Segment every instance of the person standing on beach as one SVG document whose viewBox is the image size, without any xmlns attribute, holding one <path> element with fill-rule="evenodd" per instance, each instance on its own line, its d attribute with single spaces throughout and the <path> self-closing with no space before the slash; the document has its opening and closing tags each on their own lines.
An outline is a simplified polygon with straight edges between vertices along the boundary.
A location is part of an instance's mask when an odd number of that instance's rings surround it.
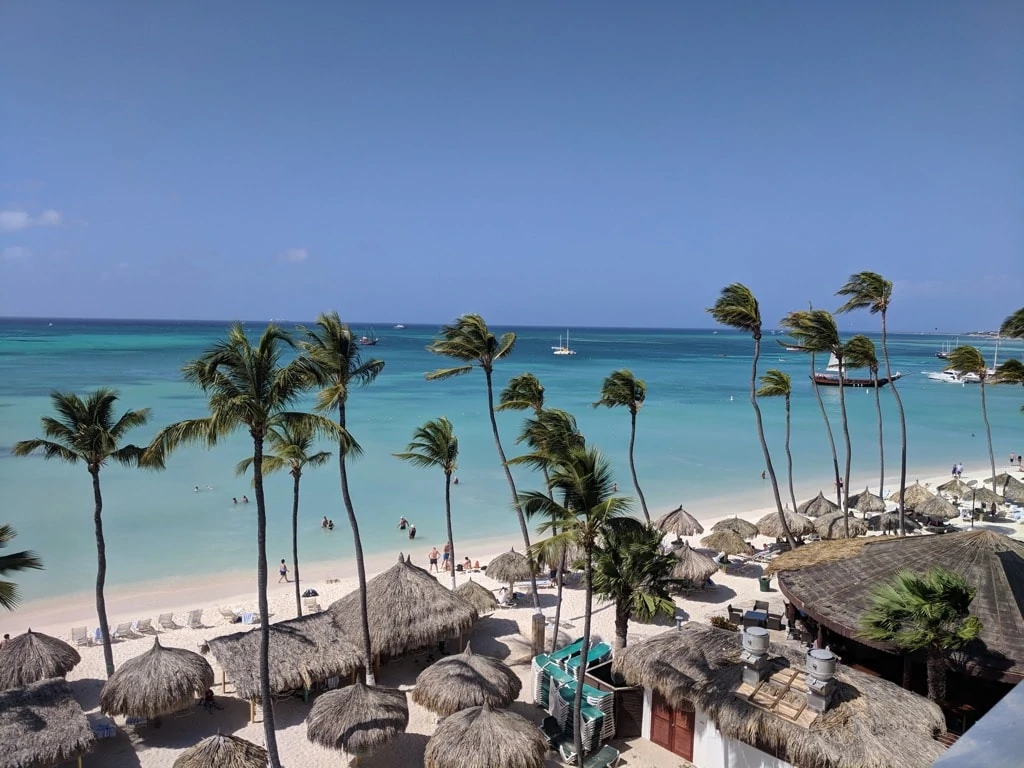
<svg viewBox="0 0 1024 768">
<path fill-rule="evenodd" d="M 288 575 L 288 568 L 285 560 L 283 558 L 280 563 L 279 570 L 279 583 L 283 582 L 289 582 Z"/>
<path fill-rule="evenodd" d="M 438 572 L 438 565 L 437 567 L 439 553 L 435 545 L 428 554 L 429 566 L 428 571 Z"/>
</svg>

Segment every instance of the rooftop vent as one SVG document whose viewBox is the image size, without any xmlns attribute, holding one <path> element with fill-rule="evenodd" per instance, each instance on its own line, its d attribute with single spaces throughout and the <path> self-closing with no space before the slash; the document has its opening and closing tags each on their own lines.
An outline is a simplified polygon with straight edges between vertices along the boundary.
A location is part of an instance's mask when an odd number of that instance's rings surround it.
<svg viewBox="0 0 1024 768">
<path fill-rule="evenodd" d="M 767 651 L 769 644 L 769 635 L 766 629 L 758 627 L 748 627 L 742 633 L 742 642 L 743 648 L 740 659 L 743 664 L 742 678 L 744 682 L 755 686 L 769 675 Z"/>
<path fill-rule="evenodd" d="M 837 664 L 837 660 L 833 653 L 826 649 L 813 649 L 808 652 L 806 660 L 807 708 L 820 714 L 828 708 L 836 686 L 834 678 Z"/>
</svg>

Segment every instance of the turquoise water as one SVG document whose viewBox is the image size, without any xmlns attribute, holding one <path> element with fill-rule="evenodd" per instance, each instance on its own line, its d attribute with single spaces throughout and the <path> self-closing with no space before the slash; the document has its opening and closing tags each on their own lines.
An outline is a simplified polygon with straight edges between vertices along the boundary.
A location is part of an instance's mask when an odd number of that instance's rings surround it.
<svg viewBox="0 0 1024 768">
<path fill-rule="evenodd" d="M 631 491 L 627 460 L 629 413 L 591 408 L 605 374 L 626 366 L 648 382 L 648 400 L 639 418 L 636 454 L 639 477 L 652 511 L 683 503 L 695 514 L 714 514 L 716 497 L 769 504 L 747 391 L 751 339 L 728 331 L 571 329 L 575 357 L 553 357 L 550 349 L 564 329 L 516 328 L 520 338 L 512 357 L 498 364 L 496 385 L 523 371 L 532 371 L 545 384 L 549 405 L 573 411 L 589 441 L 601 447 L 614 464 L 621 492 Z M 15 546 L 39 551 L 47 570 L 17 578 L 27 599 L 90 589 L 96 564 L 90 479 L 84 467 L 10 455 L 14 442 L 40 435 L 39 416 L 48 413 L 51 389 L 83 391 L 105 384 L 118 388 L 123 407 L 153 409 L 152 425 L 136 432 L 134 441 L 146 442 L 161 424 L 204 414 L 205 399 L 181 380 L 178 370 L 224 331 L 224 324 L 106 321 L 1 320 L 0 325 L 0 521 L 11 522 L 19 533 Z M 351 471 L 353 494 L 368 552 L 385 552 L 406 544 L 394 527 L 400 514 L 416 523 L 423 548 L 443 542 L 443 476 L 396 461 L 417 424 L 442 415 L 452 420 L 461 442 L 460 484 L 452 490 L 456 536 L 479 539 L 518 531 L 488 424 L 483 376 L 479 371 L 448 382 L 426 382 L 422 375 L 444 363 L 425 351 L 436 327 L 377 328 L 383 341 L 366 352 L 387 362 L 376 384 L 351 396 L 348 425 L 366 452 Z M 233 467 L 252 447 L 240 434 L 213 450 L 187 449 L 175 455 L 161 474 L 109 466 L 102 471 L 110 584 L 251 567 L 254 560 L 255 504 L 233 506 L 230 498 L 252 493 L 246 481 L 233 477 Z M 894 334 L 890 346 L 894 367 L 908 375 L 900 383 L 908 418 L 911 465 L 938 471 L 955 460 L 976 461 L 985 454 L 978 388 L 930 382 L 919 373 L 942 366 L 932 355 L 945 337 Z M 785 352 L 767 337 L 762 368 L 779 367 L 794 376 L 793 448 L 798 486 L 829 476 L 831 463 L 804 356 Z M 348 557 L 351 545 L 334 465 L 303 476 L 301 551 L 307 561 Z M 854 474 L 875 477 L 877 464 L 874 399 L 867 390 L 846 390 L 854 450 Z M 989 405 L 998 462 L 1012 450 L 1024 450 L 1020 389 L 989 387 Z M 268 478 L 270 559 L 289 556 L 291 477 Z M 898 431 L 892 396 L 884 389 L 889 488 L 897 483 Z M 782 402 L 763 402 L 766 424 L 782 470 Z M 522 414 L 498 414 L 503 441 L 510 457 Z M 521 489 L 539 487 L 537 477 L 524 470 L 515 472 Z M 999 357 L 1021 356 L 1020 343 L 1002 344 Z M 829 410 L 838 415 L 838 392 L 823 390 Z M 338 528 L 327 534 L 318 527 L 323 514 L 334 519 Z M 979 347 L 992 360 L 993 343 L 980 340 Z"/>
</svg>

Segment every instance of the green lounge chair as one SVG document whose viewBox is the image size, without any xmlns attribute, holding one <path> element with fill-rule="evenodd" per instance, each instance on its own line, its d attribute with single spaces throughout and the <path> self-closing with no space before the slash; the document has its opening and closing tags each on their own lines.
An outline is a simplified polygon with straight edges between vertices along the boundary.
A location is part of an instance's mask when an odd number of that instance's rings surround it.
<svg viewBox="0 0 1024 768">
<path fill-rule="evenodd" d="M 613 768 L 619 763 L 620 757 L 620 752 L 609 745 L 604 745 L 599 751 L 586 758 L 584 762 L 584 768 Z"/>
</svg>

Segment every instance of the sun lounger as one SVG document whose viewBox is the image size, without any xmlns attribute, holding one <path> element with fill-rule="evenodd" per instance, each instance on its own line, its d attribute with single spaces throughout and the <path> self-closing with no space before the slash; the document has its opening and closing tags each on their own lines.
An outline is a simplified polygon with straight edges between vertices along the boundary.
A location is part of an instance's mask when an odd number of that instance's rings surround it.
<svg viewBox="0 0 1024 768">
<path fill-rule="evenodd" d="M 180 625 L 176 624 L 172 613 L 159 614 L 158 622 L 163 629 L 170 630 L 181 628 Z"/>
<path fill-rule="evenodd" d="M 239 620 L 239 614 L 232 610 L 224 608 L 218 608 L 218 611 L 222 617 L 230 623 L 237 623 Z"/>
<path fill-rule="evenodd" d="M 605 660 L 611 655 L 611 647 L 605 643 L 598 643 L 592 646 L 587 656 L 587 666 L 589 667 Z M 581 660 L 581 654 L 572 657 L 566 662 L 565 667 L 568 672 L 572 673 L 579 668 Z"/>
<path fill-rule="evenodd" d="M 81 646 L 85 645 L 87 646 L 92 645 L 92 640 L 89 635 L 87 627 L 75 627 L 71 629 L 71 640 L 74 645 Z"/>
<path fill-rule="evenodd" d="M 553 661 L 557 663 L 562 661 L 567 658 L 580 653 L 583 646 L 583 639 L 579 638 L 571 644 L 567 645 L 560 649 L 558 649 L 549 655 L 549 660 Z"/>
<path fill-rule="evenodd" d="M 189 628 L 203 628 L 202 617 L 203 609 L 196 609 L 188 612 L 187 616 L 186 625 Z"/>
<path fill-rule="evenodd" d="M 306 598 L 302 598 L 302 605 L 304 613 L 316 613 L 322 611 L 322 609 L 318 602 L 318 598 L 314 597 L 310 597 Z"/>
<path fill-rule="evenodd" d="M 126 622 L 117 625 L 111 632 L 111 638 L 119 640 L 122 639 L 127 639 L 135 637 L 131 622 Z"/>
<path fill-rule="evenodd" d="M 604 745 L 599 751 L 586 758 L 584 762 L 584 768 L 612 768 L 619 764 L 620 752 L 609 745 Z"/>
<path fill-rule="evenodd" d="M 143 634 L 153 632 L 155 631 L 152 625 L 152 618 L 147 618 L 136 621 L 133 628 L 136 633 Z"/>
</svg>

